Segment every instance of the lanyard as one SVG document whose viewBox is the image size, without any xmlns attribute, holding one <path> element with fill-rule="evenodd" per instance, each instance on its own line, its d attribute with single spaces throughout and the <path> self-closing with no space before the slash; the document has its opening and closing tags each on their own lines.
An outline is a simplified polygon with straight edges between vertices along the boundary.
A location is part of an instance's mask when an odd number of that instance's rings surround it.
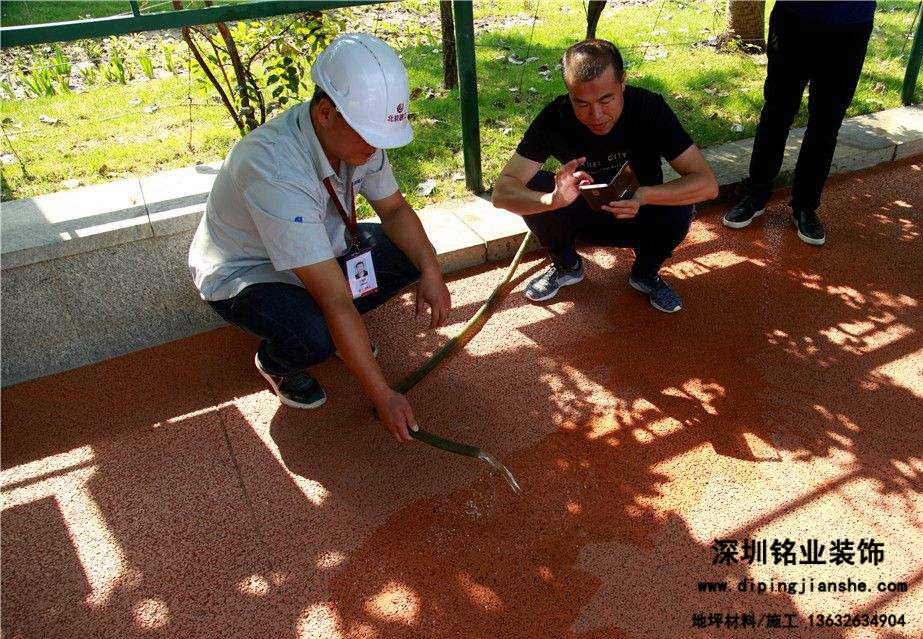
<svg viewBox="0 0 923 639">
<path fill-rule="evenodd" d="M 359 242 L 358 227 L 356 218 L 355 201 L 351 179 L 348 180 L 349 183 L 348 192 L 351 203 L 351 216 L 347 214 L 345 208 L 341 202 L 332 185 L 329 177 L 325 177 L 323 182 L 334 204 L 351 235 L 352 241 L 352 249 L 356 251 L 359 247 Z"/>
</svg>

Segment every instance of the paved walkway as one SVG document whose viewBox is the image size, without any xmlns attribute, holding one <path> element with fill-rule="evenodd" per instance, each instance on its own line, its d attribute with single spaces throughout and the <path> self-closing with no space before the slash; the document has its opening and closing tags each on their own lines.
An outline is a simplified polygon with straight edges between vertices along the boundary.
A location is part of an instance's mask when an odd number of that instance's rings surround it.
<svg viewBox="0 0 923 639">
<path fill-rule="evenodd" d="M 667 271 L 688 304 L 678 316 L 660 315 L 626 285 L 630 257 L 622 250 L 586 250 L 588 279 L 542 307 L 524 302 L 521 289 L 543 264 L 534 258 L 519 267 L 516 289 L 469 347 L 411 392 L 418 418 L 428 429 L 479 444 L 507 462 L 526 492 L 517 498 L 480 465 L 414 444 L 398 445 L 375 423 L 340 361 L 330 361 L 316 372 L 330 393 L 328 405 L 313 413 L 281 408 L 252 368 L 254 340 L 229 327 L 4 390 L 2 397 L 2 637 L 331 637 L 553 637 L 659 639 L 710 637 L 923 637 L 923 312 L 923 165 L 918 157 L 834 180 L 824 199 L 829 245 L 820 250 L 797 241 L 779 197 L 759 223 L 735 233 L 720 226 L 721 209 L 704 210 Z M 412 318 L 409 298 L 379 308 L 369 322 L 388 378 L 399 379 L 460 328 L 501 277 L 505 266 L 485 265 L 456 275 L 450 284 L 456 307 L 453 324 L 435 335 Z M 832 540 L 884 544 L 879 563 L 864 561 L 855 547 L 855 565 L 777 565 L 771 556 L 730 565 L 714 564 L 714 539 L 794 540 L 796 561 L 815 539 L 830 553 Z M 808 614 L 902 614 L 905 627 L 811 630 Z M 754 614 L 762 630 L 692 628 L 713 613 Z M 797 582 L 796 594 L 739 592 L 737 583 L 748 580 Z M 810 580 L 867 581 L 873 592 L 811 592 Z M 698 581 L 729 582 L 727 594 L 699 593 Z M 907 582 L 908 592 L 877 592 L 879 581 Z M 774 619 L 801 628 L 769 631 Z"/>
</svg>

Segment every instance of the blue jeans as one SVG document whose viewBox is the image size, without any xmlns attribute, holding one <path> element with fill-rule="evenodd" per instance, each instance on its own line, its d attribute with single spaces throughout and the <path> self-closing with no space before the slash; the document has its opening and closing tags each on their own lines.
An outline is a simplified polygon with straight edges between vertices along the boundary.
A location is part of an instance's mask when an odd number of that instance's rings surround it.
<svg viewBox="0 0 923 639">
<path fill-rule="evenodd" d="M 634 249 L 636 258 L 631 273 L 636 279 L 655 275 L 688 233 L 695 212 L 693 205 L 669 206 L 647 205 L 640 207 L 638 214 L 632 219 L 617 219 L 609 213 L 593 211 L 581 196 L 571 204 L 548 212 L 523 216 L 525 222 L 548 252 L 553 262 L 561 268 L 571 268 L 577 263 L 578 257 L 575 247 L 576 239 L 594 246 L 630 247 Z M 539 171 L 526 186 L 533 190 L 550 193 L 554 188 L 554 175 L 546 171 Z"/>
<path fill-rule="evenodd" d="M 335 349 L 321 309 L 306 289 L 296 285 L 284 283 L 259 283 L 248 286 L 235 296 L 226 300 L 208 302 L 218 315 L 230 323 L 262 339 L 259 349 L 260 362 L 270 374 L 287 375 L 302 371 L 329 358 Z M 380 224 L 359 223 L 359 232 L 364 246 L 371 247 L 378 285 L 377 293 L 354 300 L 357 309 L 362 315 L 378 307 L 419 278 L 419 272 L 403 252 L 398 249 L 383 232 Z M 338 260 L 345 275 L 345 257 Z"/>
</svg>

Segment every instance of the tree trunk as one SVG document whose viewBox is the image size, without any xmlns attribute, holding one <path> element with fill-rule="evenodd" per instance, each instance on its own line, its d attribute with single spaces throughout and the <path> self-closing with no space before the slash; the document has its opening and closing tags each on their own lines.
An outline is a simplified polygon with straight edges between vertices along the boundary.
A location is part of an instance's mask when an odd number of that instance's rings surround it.
<svg viewBox="0 0 923 639">
<path fill-rule="evenodd" d="M 586 38 L 591 39 L 596 38 L 596 29 L 601 15 L 606 4 L 606 0 L 589 0 L 587 8 L 587 25 Z"/>
<path fill-rule="evenodd" d="M 765 50 L 764 24 L 765 0 L 728 0 L 727 7 L 727 27 L 729 39 L 734 39 L 749 50 L 754 50 L 754 47 L 760 51 Z"/>
<path fill-rule="evenodd" d="M 443 83 L 445 90 L 451 90 L 455 88 L 458 81 L 456 53 L 454 34 L 454 23 L 451 0 L 439 0 L 442 32 Z"/>
</svg>

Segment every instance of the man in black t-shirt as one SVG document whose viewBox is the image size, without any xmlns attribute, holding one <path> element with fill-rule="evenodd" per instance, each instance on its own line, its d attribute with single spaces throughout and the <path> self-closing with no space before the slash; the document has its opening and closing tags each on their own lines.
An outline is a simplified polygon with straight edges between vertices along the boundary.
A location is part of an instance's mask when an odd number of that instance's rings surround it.
<svg viewBox="0 0 923 639">
<path fill-rule="evenodd" d="M 569 94 L 558 97 L 535 118 L 494 186 L 493 204 L 521 215 L 551 257 L 552 266 L 528 285 L 525 296 L 534 302 L 550 299 L 563 287 L 583 280 L 582 260 L 574 248 L 577 238 L 593 245 L 631 247 L 636 253 L 628 284 L 649 297 L 653 307 L 665 312 L 676 312 L 683 306 L 680 297 L 657 273 L 686 235 L 694 213 L 693 204 L 716 197 L 718 189 L 713 172 L 664 99 L 658 94 L 626 84 L 622 55 L 610 41 L 591 39 L 572 45 L 563 56 L 563 76 Z M 580 195 L 580 183 L 608 183 L 627 159 L 641 185 L 629 199 L 614 201 L 595 212 Z M 664 185 L 660 158 L 665 158 L 681 177 Z M 564 165 L 556 174 L 539 170 L 548 157 L 554 157 Z"/>
</svg>

